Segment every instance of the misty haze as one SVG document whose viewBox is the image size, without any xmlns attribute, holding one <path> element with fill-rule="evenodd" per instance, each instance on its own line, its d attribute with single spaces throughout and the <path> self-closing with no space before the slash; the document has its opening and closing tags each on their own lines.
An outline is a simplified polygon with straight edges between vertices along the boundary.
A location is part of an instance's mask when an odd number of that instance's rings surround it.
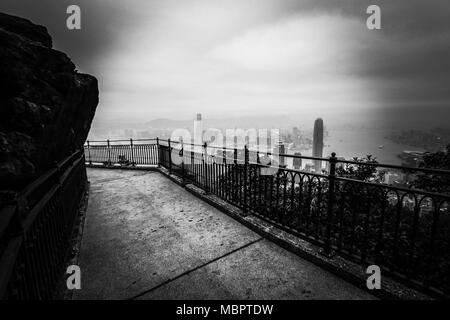
<svg viewBox="0 0 450 320">
<path fill-rule="evenodd" d="M 176 300 L 162 311 L 175 316 L 252 315 L 282 310 L 276 300 L 365 300 L 388 299 L 419 300 L 450 298 L 450 1 L 444 0 L 0 0 L 0 300 Z M 234 300 L 254 300 L 250 306 Z M 211 300 L 220 300 L 211 308 Z"/>
<path fill-rule="evenodd" d="M 431 4 L 418 0 L 405 2 L 377 1 L 382 10 L 382 30 L 368 30 L 366 25 L 368 1 L 263 0 L 259 1 L 149 1 L 145 0 L 119 1 L 77 1 L 83 9 L 83 32 L 72 32 L 57 27 L 65 17 L 46 21 L 59 8 L 64 9 L 68 1 L 60 1 L 49 9 L 29 1 L 5 0 L 1 4 L 9 12 L 47 23 L 56 47 L 71 52 L 79 70 L 95 74 L 100 80 L 100 103 L 89 136 L 91 140 L 123 138 L 168 137 L 175 127 L 191 127 L 196 114 L 202 112 L 206 127 L 227 128 L 278 128 L 288 133 L 294 126 L 311 133 L 315 118 L 323 118 L 328 133 L 325 143 L 325 157 L 333 151 L 347 158 L 372 154 L 381 162 L 400 163 L 398 156 L 405 150 L 436 151 L 450 141 L 447 119 L 450 115 L 450 64 L 450 26 L 447 1 L 434 0 Z"/>
</svg>

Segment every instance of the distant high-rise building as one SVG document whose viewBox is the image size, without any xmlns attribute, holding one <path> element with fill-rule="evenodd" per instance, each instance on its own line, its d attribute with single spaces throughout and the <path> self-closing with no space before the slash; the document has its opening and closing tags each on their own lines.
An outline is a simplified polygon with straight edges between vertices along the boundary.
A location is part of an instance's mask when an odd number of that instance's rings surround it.
<svg viewBox="0 0 450 320">
<path fill-rule="evenodd" d="M 283 156 L 281 156 L 285 154 L 285 146 L 282 141 L 278 141 L 277 145 L 273 148 L 273 154 L 276 156 L 278 156 L 279 166 L 281 167 L 285 167 L 286 165 L 285 157 Z"/>
<path fill-rule="evenodd" d="M 293 158 L 293 165 L 294 169 L 299 170 L 301 169 L 302 165 L 302 159 L 300 158 Z M 301 153 L 299 152 L 295 152 L 295 156 L 301 156 Z"/>
<path fill-rule="evenodd" d="M 282 141 L 279 141 L 278 144 L 278 154 L 280 155 L 279 158 L 280 167 L 285 167 L 286 165 L 285 156 L 284 158 L 285 150 L 285 146 Z"/>
<path fill-rule="evenodd" d="M 316 119 L 314 124 L 313 141 L 313 149 L 312 153 L 313 157 L 323 157 L 323 146 L 324 128 L 323 121 L 321 118 L 317 118 L 319 119 Z M 322 168 L 322 161 L 318 160 L 314 160 L 314 165 L 315 171 L 316 173 L 320 173 Z"/>
</svg>

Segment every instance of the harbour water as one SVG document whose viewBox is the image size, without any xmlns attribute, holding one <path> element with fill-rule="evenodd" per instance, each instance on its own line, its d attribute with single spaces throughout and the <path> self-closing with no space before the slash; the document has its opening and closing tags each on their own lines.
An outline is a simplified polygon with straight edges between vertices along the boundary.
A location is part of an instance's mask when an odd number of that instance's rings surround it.
<svg viewBox="0 0 450 320">
<path fill-rule="evenodd" d="M 374 129 L 366 129 L 362 130 L 352 129 L 337 129 L 329 131 L 324 143 L 324 150 L 323 155 L 325 158 L 330 156 L 332 152 L 336 152 L 337 156 L 347 159 L 351 159 L 354 157 L 363 157 L 370 155 L 376 158 L 378 162 L 388 164 L 401 164 L 401 159 L 397 156 L 405 150 L 412 150 L 423 151 L 423 149 L 411 146 L 396 143 L 386 138 L 386 131 Z M 300 151 L 302 155 L 308 156 L 312 156 L 312 149 Z M 299 151 L 290 149 L 287 153 L 292 154 Z"/>
</svg>

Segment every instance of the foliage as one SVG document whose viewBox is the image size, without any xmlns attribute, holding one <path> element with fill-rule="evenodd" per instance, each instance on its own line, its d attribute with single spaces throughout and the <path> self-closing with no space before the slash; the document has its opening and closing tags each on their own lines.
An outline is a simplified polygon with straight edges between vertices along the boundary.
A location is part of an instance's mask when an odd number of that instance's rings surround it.
<svg viewBox="0 0 450 320">
<path fill-rule="evenodd" d="M 379 182 L 383 180 L 384 176 L 384 172 L 378 171 L 376 165 L 378 162 L 375 158 L 370 155 L 365 156 L 367 157 L 361 158 L 355 157 L 351 160 L 362 164 L 351 164 L 337 165 L 336 172 L 337 176 L 364 181 Z M 371 165 L 365 165 L 369 163 Z"/>
<path fill-rule="evenodd" d="M 412 183 L 414 187 L 420 189 L 432 192 L 446 193 L 450 193 L 450 174 L 446 175 L 440 174 L 430 174 L 422 173 L 417 175 L 417 179 Z M 440 151 L 433 153 L 427 153 L 424 157 L 420 167 L 429 168 L 450 170 L 450 143 L 444 151 Z"/>
</svg>

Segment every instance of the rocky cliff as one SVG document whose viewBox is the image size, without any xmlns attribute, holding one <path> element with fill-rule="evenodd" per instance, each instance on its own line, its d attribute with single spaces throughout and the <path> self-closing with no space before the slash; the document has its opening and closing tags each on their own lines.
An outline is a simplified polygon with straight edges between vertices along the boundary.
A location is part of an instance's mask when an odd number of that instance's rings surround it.
<svg viewBox="0 0 450 320">
<path fill-rule="evenodd" d="M 0 190 L 19 189 L 75 150 L 82 147 L 88 133 L 98 102 L 98 85 L 95 77 L 77 72 L 73 63 L 64 53 L 52 49 L 52 40 L 45 27 L 36 25 L 25 19 L 0 13 Z"/>
</svg>

